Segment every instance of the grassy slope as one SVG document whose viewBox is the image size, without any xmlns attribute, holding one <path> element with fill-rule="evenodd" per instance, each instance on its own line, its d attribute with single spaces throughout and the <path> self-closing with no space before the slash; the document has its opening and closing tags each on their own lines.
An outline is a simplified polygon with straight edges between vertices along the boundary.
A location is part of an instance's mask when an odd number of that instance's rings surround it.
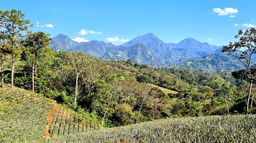
<svg viewBox="0 0 256 143">
<path fill-rule="evenodd" d="M 166 95 L 170 94 L 168 93 L 172 94 L 176 94 L 179 92 L 165 88 L 152 84 L 149 84 L 150 86 L 155 87 L 159 89 Z"/>
<path fill-rule="evenodd" d="M 125 142 L 129 143 L 142 142 L 161 142 L 165 143 L 174 142 L 225 142 L 246 142 L 248 143 L 256 141 L 256 115 L 239 115 L 237 116 L 221 116 L 199 117 L 169 119 L 165 119 L 122 127 L 109 129 L 105 129 L 98 131 L 87 132 L 87 133 L 71 135 L 56 139 L 53 139 L 52 142 L 85 142 L 89 143 L 100 142 Z"/>
<path fill-rule="evenodd" d="M 44 142 L 47 137 L 65 135 L 76 133 L 86 132 L 89 129 L 96 129 L 100 128 L 100 126 L 88 119 L 84 119 L 84 118 L 68 108 L 58 104 L 54 101 L 41 96 L 36 94 L 35 95 L 28 91 L 22 89 L 14 88 L 15 89 L 8 88 L 0 89 L 0 142 Z"/>
</svg>

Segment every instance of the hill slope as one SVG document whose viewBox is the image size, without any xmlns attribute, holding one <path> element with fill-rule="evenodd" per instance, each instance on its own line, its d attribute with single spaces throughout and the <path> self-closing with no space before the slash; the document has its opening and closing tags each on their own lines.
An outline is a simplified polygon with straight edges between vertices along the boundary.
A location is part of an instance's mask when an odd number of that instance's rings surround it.
<svg viewBox="0 0 256 143">
<path fill-rule="evenodd" d="M 208 72 L 230 72 L 242 69 L 242 64 L 237 60 L 226 54 L 222 53 L 217 53 L 215 54 L 210 55 L 204 56 L 206 57 L 192 59 L 185 62 L 180 63 L 175 66 L 179 67 L 188 68 L 194 70 L 200 70 Z"/>
<path fill-rule="evenodd" d="M 95 129 L 100 128 L 99 124 L 88 119 L 84 119 L 82 116 L 67 108 L 63 106 L 58 104 L 54 101 L 46 98 L 39 95 L 35 95 L 25 90 L 16 88 L 13 89 L 9 88 L 0 89 L 0 142 L 27 142 L 25 141 L 34 142 L 43 142 L 45 138 L 49 138 L 53 136 L 65 135 L 69 134 L 85 132 L 89 129 Z"/>
<path fill-rule="evenodd" d="M 179 118 L 173 119 L 173 118 L 138 124 L 122 127 L 109 129 L 105 129 L 98 131 L 94 131 L 86 133 L 80 134 L 70 135 L 59 138 L 56 138 L 50 141 L 52 142 L 93 142 L 116 142 L 118 143 L 123 142 L 127 143 L 144 142 L 161 142 L 165 143 L 170 142 L 244 142 L 251 143 L 255 142 L 256 138 L 256 115 L 240 115 L 238 116 L 219 116 L 201 117 Z"/>
</svg>

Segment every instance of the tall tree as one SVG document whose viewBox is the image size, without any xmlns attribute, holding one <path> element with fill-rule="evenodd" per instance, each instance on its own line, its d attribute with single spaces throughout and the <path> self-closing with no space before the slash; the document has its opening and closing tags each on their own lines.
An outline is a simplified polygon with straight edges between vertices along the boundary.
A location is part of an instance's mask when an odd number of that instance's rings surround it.
<svg viewBox="0 0 256 143">
<path fill-rule="evenodd" d="M 50 36 L 46 34 L 43 32 L 37 32 L 33 33 L 30 33 L 27 37 L 24 42 L 24 46 L 26 47 L 25 54 L 26 52 L 26 56 L 32 64 L 32 91 L 35 92 L 35 77 L 37 61 L 44 58 L 43 56 L 46 54 L 42 54 L 46 52 L 47 52 L 47 48 L 49 47 L 51 40 Z"/>
<path fill-rule="evenodd" d="M 244 30 L 240 30 L 236 36 L 235 34 L 235 38 L 239 40 L 236 42 L 230 42 L 230 44 L 226 46 L 223 47 L 222 52 L 225 52 L 234 57 L 240 61 L 244 67 L 244 72 L 239 72 L 245 75 L 243 79 L 245 79 L 249 82 L 248 93 L 246 109 L 247 113 L 249 112 L 249 108 L 250 102 L 253 102 L 253 100 L 251 96 L 252 92 L 252 86 L 255 79 L 253 73 L 252 74 L 253 66 L 253 56 L 255 56 L 256 52 L 256 29 L 254 28 L 250 28 L 252 29 Z M 234 77 L 238 77 L 238 76 L 234 76 Z M 240 77 L 241 77 L 241 75 L 239 76 Z"/>
<path fill-rule="evenodd" d="M 21 11 L 13 9 L 14 10 L 4 10 L 0 11 L 0 15 L 1 27 L 0 36 L 3 41 L 9 45 L 7 46 L 5 46 L 2 50 L 6 53 L 10 54 L 12 58 L 12 62 L 11 85 L 13 88 L 14 84 L 14 79 L 15 65 L 15 61 L 18 59 L 21 52 L 21 44 L 22 40 L 27 32 L 29 27 L 30 27 L 30 21 L 26 19 L 24 14 Z"/>
<path fill-rule="evenodd" d="M 5 50 L 6 46 L 8 46 L 8 43 L 6 43 L 5 36 L 3 32 L 1 30 L 0 35 L 0 56 L 1 72 L 1 84 L 3 88 L 4 86 L 4 61 L 5 53 L 4 48 Z M 0 21 L 0 30 L 4 28 L 3 26 L 4 26 L 2 21 Z M 1 20 L 2 18 L 0 16 L 0 18 Z M 2 16 L 4 15 L 0 15 Z"/>
<path fill-rule="evenodd" d="M 4 87 L 4 58 L 5 58 L 4 54 L 2 50 L 4 46 L 2 42 L 0 42 L 0 60 L 1 68 L 0 66 L 1 74 L 1 86 Z"/>
<path fill-rule="evenodd" d="M 80 74 L 83 72 L 86 67 L 86 66 L 85 62 L 89 60 L 88 56 L 80 52 L 75 52 L 71 53 L 67 53 L 67 58 L 68 62 L 72 69 L 75 73 L 75 99 L 74 97 L 75 104 L 77 104 L 78 90 L 79 82 L 78 84 L 79 80 Z"/>
</svg>

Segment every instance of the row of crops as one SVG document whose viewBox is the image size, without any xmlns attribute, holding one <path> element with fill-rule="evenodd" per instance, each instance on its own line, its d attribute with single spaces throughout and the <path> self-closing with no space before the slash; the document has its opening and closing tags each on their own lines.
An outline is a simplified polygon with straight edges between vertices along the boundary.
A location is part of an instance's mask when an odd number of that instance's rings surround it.
<svg viewBox="0 0 256 143">
<path fill-rule="evenodd" d="M 50 129 L 50 133 L 53 137 L 64 136 L 66 135 L 80 133 L 98 129 L 102 127 L 98 124 L 89 120 L 86 120 L 80 115 L 71 110 L 59 105 L 57 111 L 56 115 Z"/>
<path fill-rule="evenodd" d="M 99 124 L 91 120 L 83 118 L 83 116 L 68 108 L 57 104 L 51 100 L 25 90 L 16 88 L 10 88 L 6 87 L 5 89 L 0 88 L 0 143 L 3 142 L 9 143 L 10 142 L 43 142 L 52 140 L 48 135 L 49 133 L 50 137 L 57 138 L 68 135 L 76 134 L 90 131 L 100 129 L 101 127 Z M 53 120 L 49 121 L 49 116 L 53 116 Z M 53 110 L 53 109 L 56 104 L 57 110 Z M 54 111 L 54 113 L 51 112 Z"/>
<path fill-rule="evenodd" d="M 228 143 L 226 142 L 235 143 L 254 143 L 256 140 L 256 115 L 237 115 L 235 116 L 218 116 L 190 118 L 172 119 L 159 120 L 151 122 L 133 125 L 117 128 L 108 129 L 104 129 L 99 131 L 93 131 L 85 133 L 76 134 L 63 136 L 57 139 L 50 141 L 53 142 L 77 142 L 96 143 L 94 142 L 103 143 L 117 142 L 142 143 L 165 143 L 174 142 L 191 143 L 195 142 L 218 143 Z"/>
<path fill-rule="evenodd" d="M 39 142 L 41 139 L 43 142 L 43 137 L 45 129 L 47 122 L 47 117 L 48 113 L 51 108 L 51 102 L 43 97 L 36 97 L 30 92 L 24 90 L 18 89 L 5 88 L 0 90 L 0 142 Z"/>
</svg>

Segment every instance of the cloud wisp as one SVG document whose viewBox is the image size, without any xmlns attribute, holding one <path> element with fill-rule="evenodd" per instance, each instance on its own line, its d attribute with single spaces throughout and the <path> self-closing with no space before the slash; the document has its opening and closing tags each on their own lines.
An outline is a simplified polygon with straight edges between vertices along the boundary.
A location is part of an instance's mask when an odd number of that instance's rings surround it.
<svg viewBox="0 0 256 143">
<path fill-rule="evenodd" d="M 251 28 L 256 28 L 256 24 L 249 23 L 245 23 L 243 24 L 234 24 L 235 27 L 242 26 L 242 27 Z"/>
<path fill-rule="evenodd" d="M 39 24 L 41 23 L 37 21 L 35 27 L 40 28 L 54 28 L 54 25 L 49 23 L 50 24 Z"/>
<path fill-rule="evenodd" d="M 218 14 L 220 16 L 228 16 L 232 18 L 236 17 L 235 16 L 235 14 L 236 14 L 240 11 L 238 9 L 234 8 L 227 8 L 229 7 L 225 8 L 221 9 L 223 8 L 216 8 L 212 9 L 214 13 Z"/>
<path fill-rule="evenodd" d="M 74 41 L 79 43 L 84 42 L 88 42 L 90 41 L 82 37 L 76 37 L 72 39 Z"/>
<path fill-rule="evenodd" d="M 109 42 L 117 44 L 125 43 L 126 42 L 130 40 L 128 39 L 127 39 L 116 37 L 108 37 L 107 40 Z"/>
<path fill-rule="evenodd" d="M 256 26 L 256 24 L 246 23 L 241 25 L 244 27 L 251 28 L 255 28 Z"/>
<path fill-rule="evenodd" d="M 90 35 L 88 34 L 95 35 L 101 35 L 102 33 L 103 32 L 99 32 L 92 30 L 82 29 L 79 31 L 79 35 L 83 35 L 81 36 L 86 35 Z"/>
</svg>

